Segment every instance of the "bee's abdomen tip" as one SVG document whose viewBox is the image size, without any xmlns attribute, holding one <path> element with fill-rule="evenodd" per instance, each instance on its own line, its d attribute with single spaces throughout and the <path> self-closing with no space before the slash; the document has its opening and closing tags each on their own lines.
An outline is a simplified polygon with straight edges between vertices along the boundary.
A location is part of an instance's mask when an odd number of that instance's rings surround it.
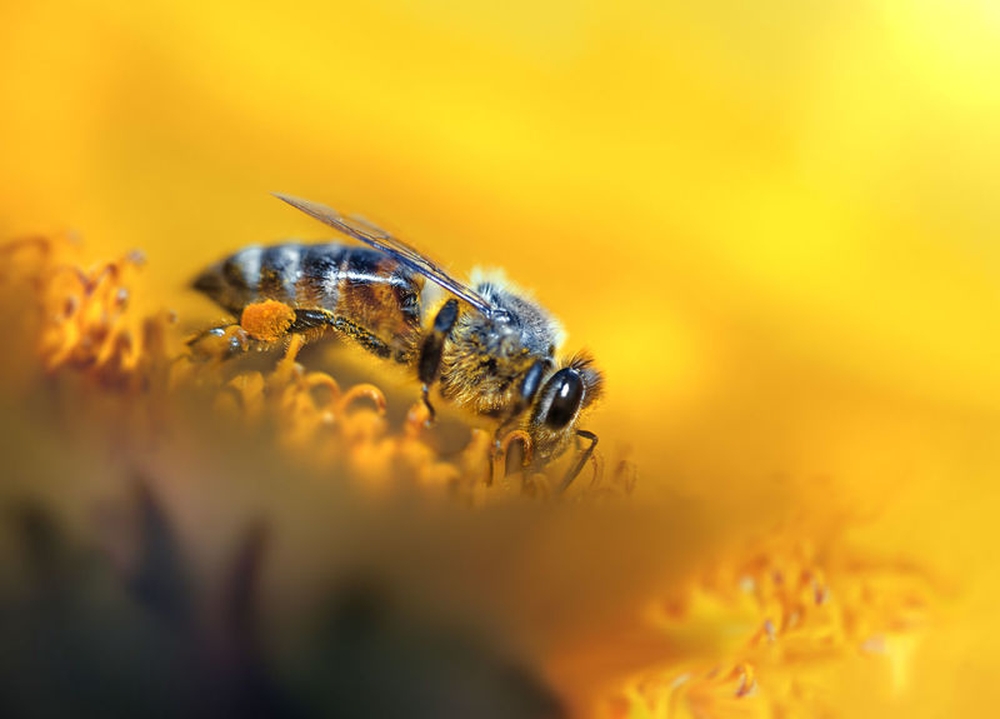
<svg viewBox="0 0 1000 719">
<path fill-rule="evenodd" d="M 222 284 L 221 279 L 217 272 L 207 271 L 198 275 L 189 281 L 189 286 L 193 289 L 207 293 L 211 293 L 220 289 Z"/>
</svg>

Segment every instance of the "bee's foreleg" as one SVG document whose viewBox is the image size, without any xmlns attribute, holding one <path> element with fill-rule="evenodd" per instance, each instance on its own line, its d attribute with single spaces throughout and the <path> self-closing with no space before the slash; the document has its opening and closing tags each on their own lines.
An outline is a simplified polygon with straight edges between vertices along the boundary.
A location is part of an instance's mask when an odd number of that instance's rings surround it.
<svg viewBox="0 0 1000 719">
<path fill-rule="evenodd" d="M 418 364 L 418 376 L 422 386 L 422 399 L 429 412 L 431 422 L 435 417 L 435 412 L 429 400 L 429 393 L 430 387 L 439 375 L 441 362 L 445 341 L 457 321 L 458 315 L 458 303 L 456 299 L 449 299 L 441 308 L 435 317 L 431 331 L 426 335 L 421 346 Z"/>
<path fill-rule="evenodd" d="M 560 494 L 564 492 L 581 472 L 583 467 L 593 454 L 598 442 L 598 436 L 588 430 L 575 430 L 577 437 L 590 441 L 589 445 L 578 453 L 577 459 L 564 476 L 558 488 L 556 493 Z"/>
<path fill-rule="evenodd" d="M 506 417 L 496 430 L 494 437 L 494 455 L 501 453 L 501 438 L 519 434 L 521 441 L 516 445 L 505 443 L 503 453 L 506 457 L 505 476 L 515 471 L 519 471 L 532 462 L 533 449 L 529 433 L 516 430 L 508 435 L 509 428 L 516 424 L 521 418 L 522 414 L 529 406 L 541 385 L 541 380 L 545 369 L 551 362 L 547 359 L 540 359 L 535 362 L 524 375 L 515 402 Z M 511 446 L 516 448 L 512 451 L 508 451 Z"/>
</svg>

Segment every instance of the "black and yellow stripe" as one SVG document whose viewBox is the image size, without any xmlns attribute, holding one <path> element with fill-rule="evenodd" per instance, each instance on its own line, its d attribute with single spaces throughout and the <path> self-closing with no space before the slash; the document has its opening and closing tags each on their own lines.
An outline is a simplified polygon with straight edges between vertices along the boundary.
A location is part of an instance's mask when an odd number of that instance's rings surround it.
<svg viewBox="0 0 1000 719">
<path fill-rule="evenodd" d="M 280 301 L 297 310 L 326 316 L 329 327 L 338 334 L 348 337 L 375 354 L 404 362 L 413 360 L 421 329 L 421 294 L 425 280 L 390 257 L 376 250 L 333 243 L 316 245 L 288 243 L 267 247 L 248 247 L 212 266 L 195 280 L 194 286 L 237 317 L 248 304 L 268 300 Z"/>
</svg>

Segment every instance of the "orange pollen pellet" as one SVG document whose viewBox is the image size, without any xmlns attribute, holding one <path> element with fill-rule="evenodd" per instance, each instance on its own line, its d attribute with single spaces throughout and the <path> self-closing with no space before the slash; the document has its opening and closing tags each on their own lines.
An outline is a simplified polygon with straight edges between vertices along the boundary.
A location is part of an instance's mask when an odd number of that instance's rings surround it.
<svg viewBox="0 0 1000 719">
<path fill-rule="evenodd" d="M 295 313 L 293 309 L 284 303 L 269 299 L 262 302 L 250 304 L 244 307 L 239 324 L 252 338 L 267 342 L 275 341 L 283 337 L 295 318 Z"/>
</svg>

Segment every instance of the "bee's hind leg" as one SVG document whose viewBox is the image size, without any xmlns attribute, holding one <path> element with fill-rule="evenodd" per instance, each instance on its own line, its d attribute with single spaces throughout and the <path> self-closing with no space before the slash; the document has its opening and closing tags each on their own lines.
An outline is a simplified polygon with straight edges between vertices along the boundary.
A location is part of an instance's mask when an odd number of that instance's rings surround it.
<svg viewBox="0 0 1000 719">
<path fill-rule="evenodd" d="M 186 343 L 191 352 L 192 357 L 197 360 L 223 360 L 243 354 L 250 350 L 255 342 L 243 328 L 237 322 L 232 324 L 216 326 L 202 332 L 190 339 Z"/>
<path fill-rule="evenodd" d="M 564 476 L 556 492 L 557 495 L 563 493 L 581 472 L 584 466 L 590 459 L 593 455 L 598 442 L 598 436 L 591 431 L 577 429 L 576 432 L 577 437 L 585 440 L 589 440 L 590 444 L 578 453 L 576 460 Z"/>
<path fill-rule="evenodd" d="M 202 360 L 225 360 L 253 351 L 264 351 L 272 349 L 283 340 L 299 336 L 305 341 L 311 335 L 321 333 L 330 322 L 328 313 L 318 310 L 295 309 L 271 299 L 247 305 L 241 314 L 240 321 L 213 327 L 188 340 L 187 344 L 195 358 Z"/>
<path fill-rule="evenodd" d="M 327 327 L 331 325 L 331 314 L 324 310 L 302 309 L 294 309 L 294 318 L 285 331 L 288 333 L 303 333 L 307 334 L 311 331 L 319 330 Z"/>
</svg>

